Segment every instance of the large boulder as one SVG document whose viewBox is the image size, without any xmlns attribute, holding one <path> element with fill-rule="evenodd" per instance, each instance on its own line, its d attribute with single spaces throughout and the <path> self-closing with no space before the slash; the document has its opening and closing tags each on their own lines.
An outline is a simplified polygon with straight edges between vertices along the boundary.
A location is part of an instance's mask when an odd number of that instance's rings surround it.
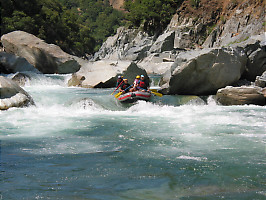
<svg viewBox="0 0 266 200">
<path fill-rule="evenodd" d="M 18 85 L 13 81 L 9 79 L 2 76 L 0 76 L 0 110 L 6 110 L 12 107 L 23 107 L 31 105 L 34 105 L 34 102 L 30 95 L 25 91 Z"/>
<path fill-rule="evenodd" d="M 248 80 L 253 81 L 257 78 L 255 77 L 262 75 L 263 72 L 266 71 L 266 41 L 262 41 L 264 42 L 257 42 L 253 44 L 250 44 L 246 45 L 245 50 L 247 54 L 248 57 L 246 70 L 242 77 L 246 78 Z"/>
<path fill-rule="evenodd" d="M 164 74 L 162 81 L 164 84 L 162 87 L 164 93 L 173 94 L 205 95 L 215 94 L 217 90 L 228 85 L 231 85 L 239 80 L 245 68 L 247 58 L 245 53 L 242 48 L 220 48 L 218 49 L 206 49 L 199 51 L 192 51 L 181 54 L 177 57 L 175 62 L 172 66 L 170 70 Z"/>
<path fill-rule="evenodd" d="M 263 89 L 259 87 L 254 86 L 250 86 L 234 87 L 228 86 L 224 88 L 218 90 L 216 95 L 217 101 L 223 105 L 239 105 L 250 104 L 261 105 L 261 106 L 265 105 L 265 97 L 263 93 Z"/>
<path fill-rule="evenodd" d="M 175 60 L 176 56 L 174 53 L 170 52 L 165 52 L 161 53 L 153 53 L 148 56 L 136 64 L 138 64 L 138 65 L 146 70 L 148 74 L 158 74 L 162 75 L 163 74 L 168 70 L 170 69 L 173 64 Z"/>
<path fill-rule="evenodd" d="M 105 88 L 114 87 L 116 84 L 117 79 L 118 75 L 122 75 L 129 80 L 129 83 L 133 82 L 135 78 L 136 74 L 137 75 L 143 74 L 147 76 L 147 74 L 145 70 L 137 66 L 134 62 L 124 61 L 111 61 L 106 60 L 102 61 L 90 62 L 83 66 L 81 68 L 78 72 L 74 73 L 68 83 L 69 86 L 78 86 L 88 88 Z"/>
<path fill-rule="evenodd" d="M 0 52 L 0 63 L 5 69 L 5 71 L 3 69 L 3 74 L 6 70 L 6 72 L 12 73 L 19 72 L 23 72 L 28 71 L 36 73 L 40 73 L 40 71 L 38 70 L 26 60 L 26 59 L 16 55 L 4 52 Z"/>
<path fill-rule="evenodd" d="M 47 44 L 42 40 L 31 34 L 21 31 L 15 31 L 10 33 L 6 34 L 1 37 L 1 41 L 3 45 L 6 52 L 15 54 L 15 55 L 23 57 L 31 64 L 36 68 L 43 73 L 57 73 L 62 74 L 69 73 L 73 73 L 79 70 L 80 66 L 83 62 L 82 60 L 74 56 L 68 54 L 63 51 L 60 47 L 53 44 Z"/>
</svg>

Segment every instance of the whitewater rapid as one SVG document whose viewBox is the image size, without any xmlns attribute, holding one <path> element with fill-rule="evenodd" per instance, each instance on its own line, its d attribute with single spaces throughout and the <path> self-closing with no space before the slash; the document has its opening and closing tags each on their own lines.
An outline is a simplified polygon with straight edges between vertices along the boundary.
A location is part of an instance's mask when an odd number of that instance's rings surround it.
<svg viewBox="0 0 266 200">
<path fill-rule="evenodd" d="M 175 96 L 153 97 L 151 102 L 140 101 L 131 105 L 124 105 L 118 102 L 111 94 L 114 88 L 110 89 L 90 89 L 71 87 L 66 86 L 70 75 L 34 75 L 24 88 L 33 98 L 37 106 L 25 108 L 13 108 L 0 113 L 1 185 L 1 195 L 6 199 L 17 199 L 22 196 L 26 199 L 76 199 L 178 199 L 265 199 L 264 177 L 265 171 L 265 149 L 266 111 L 265 107 L 251 105 L 239 106 L 218 106 L 210 96 L 207 101 L 196 98 L 191 98 Z"/>
</svg>

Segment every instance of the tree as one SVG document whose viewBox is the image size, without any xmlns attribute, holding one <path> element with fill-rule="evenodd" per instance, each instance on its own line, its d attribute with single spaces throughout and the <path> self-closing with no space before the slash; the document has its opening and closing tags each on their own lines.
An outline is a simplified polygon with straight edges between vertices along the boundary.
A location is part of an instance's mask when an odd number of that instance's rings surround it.
<svg viewBox="0 0 266 200">
<path fill-rule="evenodd" d="M 125 3 L 125 8 L 128 12 L 127 17 L 128 20 L 132 26 L 139 27 L 142 23 L 144 27 L 144 31 L 146 31 L 150 34 L 157 34 L 162 32 L 166 27 L 170 21 L 172 16 L 176 11 L 178 7 L 184 1 L 182 0 L 126 0 Z"/>
</svg>

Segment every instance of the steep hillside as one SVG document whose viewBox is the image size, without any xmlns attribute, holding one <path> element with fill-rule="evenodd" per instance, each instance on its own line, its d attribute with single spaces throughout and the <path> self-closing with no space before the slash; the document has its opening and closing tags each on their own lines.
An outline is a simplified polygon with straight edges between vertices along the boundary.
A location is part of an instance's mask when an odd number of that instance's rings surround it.
<svg viewBox="0 0 266 200">
<path fill-rule="evenodd" d="M 167 30 L 180 30 L 180 24 L 186 26 L 186 29 L 190 29 L 190 35 L 189 40 L 193 40 L 193 44 L 198 46 L 205 45 L 205 47 L 222 46 L 243 41 L 249 39 L 253 35 L 259 35 L 265 33 L 265 0 L 212 0 L 214 1 L 202 0 L 198 1 L 194 0 L 186 0 L 178 10 L 176 15 L 173 18 Z M 184 47 L 190 48 L 191 43 Z M 198 2 L 198 4 L 194 4 L 191 2 Z"/>
</svg>

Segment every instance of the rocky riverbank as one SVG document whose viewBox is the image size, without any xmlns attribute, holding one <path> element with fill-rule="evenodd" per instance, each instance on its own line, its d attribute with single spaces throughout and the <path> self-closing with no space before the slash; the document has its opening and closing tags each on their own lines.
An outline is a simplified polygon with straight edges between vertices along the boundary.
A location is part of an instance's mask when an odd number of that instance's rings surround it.
<svg viewBox="0 0 266 200">
<path fill-rule="evenodd" d="M 186 0 L 181 7 L 173 17 L 169 25 L 162 34 L 151 36 L 139 29 L 130 29 L 123 27 L 118 28 L 116 35 L 109 37 L 99 50 L 89 62 L 63 52 L 57 45 L 48 44 L 32 35 L 21 31 L 16 31 L 2 36 L 1 41 L 5 51 L 0 53 L 0 73 L 11 73 L 25 71 L 33 71 L 43 73 L 73 73 L 72 77 L 69 82 L 69 86 L 92 87 L 114 87 L 117 75 L 124 74 L 132 81 L 136 74 L 157 74 L 162 76 L 160 83 L 162 94 L 209 95 L 217 94 L 217 99 L 222 105 L 254 104 L 265 105 L 265 78 L 263 74 L 266 70 L 266 36 L 264 30 L 265 26 L 264 15 L 265 17 L 264 1 L 243 1 L 233 4 L 228 1 L 214 1 L 208 5 L 208 1 L 202 0 L 196 10 Z M 241 96 L 244 92 L 246 101 L 240 99 L 236 103 L 237 96 Z M 259 101 L 248 100 L 249 97 L 253 99 L 257 96 Z M 228 85 L 231 89 L 226 96 L 224 92 L 228 90 Z M 243 84 L 250 89 L 243 89 Z M 228 98 L 235 99 L 229 102 Z M 258 95 L 253 95 L 255 90 Z M 233 85 L 238 87 L 232 89 Z"/>
</svg>

